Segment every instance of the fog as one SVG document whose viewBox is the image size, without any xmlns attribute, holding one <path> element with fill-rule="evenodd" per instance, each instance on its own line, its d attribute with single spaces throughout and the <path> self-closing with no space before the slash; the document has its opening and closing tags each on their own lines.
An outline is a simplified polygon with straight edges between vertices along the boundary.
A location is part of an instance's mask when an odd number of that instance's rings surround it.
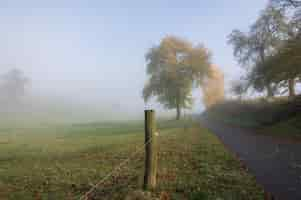
<svg viewBox="0 0 301 200">
<path fill-rule="evenodd" d="M 12 119 L 22 115 L 39 119 L 51 119 L 55 121 L 82 121 L 134 119 L 142 119 L 144 108 L 152 108 L 158 111 L 159 115 L 169 115 L 172 111 L 166 111 L 158 104 L 154 102 L 145 105 L 141 97 L 141 93 L 146 79 L 146 69 L 144 56 L 147 50 L 160 42 L 161 38 L 169 34 L 180 36 L 192 41 L 204 43 L 213 53 L 213 63 L 220 67 L 225 75 L 226 85 L 239 74 L 239 69 L 232 55 L 232 50 L 226 43 L 226 37 L 233 28 L 247 29 L 249 23 L 267 2 L 258 0 L 250 2 L 224 1 L 212 1 L 208 2 L 196 1 L 187 2 L 177 1 L 170 2 L 152 1 L 131 1 L 126 3 L 122 1 L 45 1 L 28 0 L 30 1 L 5 0 L 0 2 L 0 74 L 4 74 L 13 69 L 20 69 L 29 80 L 19 106 L 13 105 L 5 108 L 4 116 L 10 111 L 15 114 Z M 188 112 L 199 113 L 204 109 L 200 89 L 196 88 L 193 93 L 195 101 L 193 109 Z M 239 4 L 240 9 L 235 9 Z"/>
</svg>

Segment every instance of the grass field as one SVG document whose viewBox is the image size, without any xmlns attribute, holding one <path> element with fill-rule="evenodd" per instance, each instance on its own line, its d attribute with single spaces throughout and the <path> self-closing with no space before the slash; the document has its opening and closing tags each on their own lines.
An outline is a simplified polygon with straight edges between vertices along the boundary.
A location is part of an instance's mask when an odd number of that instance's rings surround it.
<svg viewBox="0 0 301 200">
<path fill-rule="evenodd" d="M 128 157 L 144 143 L 143 122 L 124 122 L 122 123 L 100 123 L 80 124 L 26 128 L 0 128 L 0 199 L 77 199 L 99 180 L 112 171 L 112 169 Z M 159 136 L 158 187 L 152 194 L 155 198 L 165 193 L 170 199 L 189 200 L 216 199 L 263 199 L 261 190 L 252 176 L 245 172 L 238 161 L 226 151 L 217 138 L 205 129 L 199 127 L 198 123 L 190 121 L 163 121 L 158 124 Z M 106 199 L 110 200 L 123 199 L 128 194 L 141 188 L 143 176 L 144 155 L 143 151 L 138 154 L 125 166 L 120 171 L 99 187 L 91 199 Z"/>
</svg>

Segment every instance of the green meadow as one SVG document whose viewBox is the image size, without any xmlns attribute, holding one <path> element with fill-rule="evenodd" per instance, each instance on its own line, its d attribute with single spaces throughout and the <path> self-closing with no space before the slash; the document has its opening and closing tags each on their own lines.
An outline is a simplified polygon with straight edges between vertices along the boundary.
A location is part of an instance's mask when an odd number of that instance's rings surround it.
<svg viewBox="0 0 301 200">
<path fill-rule="evenodd" d="M 144 166 L 144 126 L 142 121 L 132 121 L 130 122 L 117 122 L 38 126 L 32 127 L 4 127 L 0 129 L 0 199 L 25 199 L 78 199 L 96 183 L 110 173 L 121 163 L 130 157 L 130 161 L 97 188 L 90 199 L 106 199 L 110 200 L 123 199 L 134 191 L 141 190 Z M 180 121 L 174 121 L 160 120 L 157 125 L 159 134 L 159 149 L 158 172 L 157 177 L 158 185 L 148 198 L 162 198 L 167 195 L 169 199 L 199 200 L 204 199 L 262 199 L 263 194 L 262 190 L 256 183 L 255 179 L 245 171 L 241 165 L 223 146 L 214 135 L 192 120 Z"/>
</svg>

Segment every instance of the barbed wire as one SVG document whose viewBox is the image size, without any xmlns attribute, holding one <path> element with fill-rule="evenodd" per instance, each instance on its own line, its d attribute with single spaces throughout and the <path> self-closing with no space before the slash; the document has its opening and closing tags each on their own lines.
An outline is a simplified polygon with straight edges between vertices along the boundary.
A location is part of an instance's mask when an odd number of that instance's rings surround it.
<svg viewBox="0 0 301 200">
<path fill-rule="evenodd" d="M 148 141 L 147 141 L 142 145 L 139 148 L 135 148 L 138 149 L 133 153 L 126 159 L 117 166 L 109 173 L 103 178 L 100 180 L 87 191 L 84 195 L 80 196 L 79 200 L 89 200 L 90 195 L 102 184 L 117 172 L 123 167 L 136 155 L 144 150 L 145 146 L 149 144 L 151 142 L 152 138 L 151 136 Z"/>
</svg>

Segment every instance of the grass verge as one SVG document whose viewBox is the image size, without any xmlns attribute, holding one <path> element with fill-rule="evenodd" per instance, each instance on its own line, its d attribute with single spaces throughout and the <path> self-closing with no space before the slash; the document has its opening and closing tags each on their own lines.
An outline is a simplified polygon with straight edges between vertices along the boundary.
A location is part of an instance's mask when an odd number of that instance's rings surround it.
<svg viewBox="0 0 301 200">
<path fill-rule="evenodd" d="M 275 99 L 271 102 L 263 100 L 230 101 L 214 106 L 208 110 L 203 114 L 204 117 L 218 122 L 222 122 L 231 125 L 252 129 L 258 133 L 263 134 L 275 136 L 282 138 L 297 139 L 301 139 L 301 116 L 299 111 L 301 102 L 301 97 L 297 97 L 294 99 Z"/>
</svg>

